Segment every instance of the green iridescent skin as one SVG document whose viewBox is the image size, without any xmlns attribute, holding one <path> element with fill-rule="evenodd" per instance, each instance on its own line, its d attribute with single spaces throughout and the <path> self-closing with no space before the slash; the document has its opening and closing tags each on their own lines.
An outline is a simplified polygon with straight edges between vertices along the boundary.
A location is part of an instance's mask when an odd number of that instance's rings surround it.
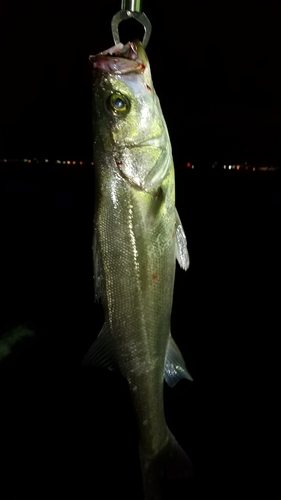
<svg viewBox="0 0 281 500">
<path fill-rule="evenodd" d="M 142 465 L 145 469 L 147 460 L 152 460 L 167 443 L 170 435 L 165 419 L 163 407 L 163 383 L 165 363 L 170 335 L 170 319 L 172 307 L 176 257 L 178 244 L 185 260 L 180 262 L 183 268 L 188 266 L 188 255 L 185 247 L 176 241 L 177 216 L 175 208 L 175 193 L 174 170 L 169 137 L 157 95 L 154 90 L 147 57 L 140 43 L 137 42 L 138 58 L 143 64 L 143 69 L 122 74 L 117 74 L 105 65 L 112 63 L 106 59 L 102 67 L 97 66 L 94 71 L 93 98 L 94 140 L 94 166 L 96 174 L 96 200 L 94 226 L 94 258 L 96 297 L 101 297 L 104 309 L 106 334 L 111 353 L 122 374 L 128 381 L 139 429 L 139 443 Z"/>
</svg>

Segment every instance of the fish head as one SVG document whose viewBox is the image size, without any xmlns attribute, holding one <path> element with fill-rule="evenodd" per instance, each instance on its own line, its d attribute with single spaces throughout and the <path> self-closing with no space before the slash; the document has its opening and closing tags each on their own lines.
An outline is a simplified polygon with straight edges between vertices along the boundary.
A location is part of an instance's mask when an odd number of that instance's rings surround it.
<svg viewBox="0 0 281 500">
<path fill-rule="evenodd" d="M 129 181 L 145 189 L 157 184 L 163 172 L 163 165 L 169 154 L 171 156 L 169 136 L 158 98 L 154 90 L 148 58 L 140 41 L 126 43 L 126 45 L 120 44 L 89 58 L 93 64 L 94 79 L 93 85 L 94 146 L 108 158 L 113 158 L 121 174 Z"/>
</svg>

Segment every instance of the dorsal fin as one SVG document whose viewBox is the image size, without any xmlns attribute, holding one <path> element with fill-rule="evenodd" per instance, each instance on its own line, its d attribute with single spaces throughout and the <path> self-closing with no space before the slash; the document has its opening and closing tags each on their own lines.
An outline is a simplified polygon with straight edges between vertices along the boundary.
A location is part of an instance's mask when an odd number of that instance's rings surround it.
<svg viewBox="0 0 281 500">
<path fill-rule="evenodd" d="M 88 351 L 82 361 L 82 365 L 87 366 L 92 365 L 98 367 L 103 367 L 112 370 L 116 369 L 117 365 L 115 360 L 113 344 L 110 334 L 108 326 L 105 322 L 97 338 Z"/>
</svg>

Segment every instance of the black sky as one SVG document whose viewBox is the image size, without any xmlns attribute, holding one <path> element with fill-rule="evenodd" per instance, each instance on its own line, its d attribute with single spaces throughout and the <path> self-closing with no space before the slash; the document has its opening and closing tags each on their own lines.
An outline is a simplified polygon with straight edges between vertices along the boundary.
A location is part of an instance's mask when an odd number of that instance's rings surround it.
<svg viewBox="0 0 281 500">
<path fill-rule="evenodd" d="M 190 0 L 177 4 L 146 0 L 144 10 L 152 22 L 152 36 L 147 50 L 151 65 L 154 82 L 170 132 L 175 159 L 181 161 L 190 158 L 196 160 L 221 161 L 250 159 L 279 162 L 281 158 L 280 144 L 281 114 L 281 85 L 279 51 L 280 47 L 280 2 L 272 0 L 238 2 L 198 1 Z M 89 55 L 107 48 L 113 44 L 110 24 L 112 16 L 120 9 L 120 1 L 104 1 L 100 3 L 84 1 L 72 4 L 63 0 L 45 2 L 11 0 L 1 2 L 0 11 L 2 23 L 1 35 L 0 156 L 19 157 L 90 158 L 92 153 L 91 136 L 91 66 L 88 60 Z M 129 23 L 122 23 L 124 37 L 130 36 Z M 133 27 L 131 38 L 136 35 Z"/>
</svg>

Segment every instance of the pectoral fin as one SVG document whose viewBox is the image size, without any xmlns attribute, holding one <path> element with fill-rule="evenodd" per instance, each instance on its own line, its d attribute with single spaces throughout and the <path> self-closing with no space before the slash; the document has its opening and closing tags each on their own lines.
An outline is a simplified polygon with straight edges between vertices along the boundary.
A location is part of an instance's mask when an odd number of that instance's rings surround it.
<svg viewBox="0 0 281 500">
<path fill-rule="evenodd" d="M 176 211 L 176 219 L 175 223 L 176 229 L 175 227 L 176 235 L 176 257 L 181 268 L 185 270 L 187 270 L 189 266 L 189 256 L 187 246 L 186 238 L 177 210 Z"/>
<path fill-rule="evenodd" d="M 106 368 L 110 370 L 114 370 L 117 366 L 115 360 L 113 345 L 110 335 L 108 327 L 105 322 L 97 338 L 88 351 L 82 361 L 82 365 L 86 366 L 93 365 L 93 366 Z"/>
<path fill-rule="evenodd" d="M 179 380 L 183 378 L 193 381 L 193 380 L 186 368 L 184 360 L 180 351 L 178 347 L 172 337 L 170 335 L 170 338 L 167 350 L 165 364 L 165 369 L 164 376 L 165 380 L 170 387 L 174 387 Z"/>
</svg>

